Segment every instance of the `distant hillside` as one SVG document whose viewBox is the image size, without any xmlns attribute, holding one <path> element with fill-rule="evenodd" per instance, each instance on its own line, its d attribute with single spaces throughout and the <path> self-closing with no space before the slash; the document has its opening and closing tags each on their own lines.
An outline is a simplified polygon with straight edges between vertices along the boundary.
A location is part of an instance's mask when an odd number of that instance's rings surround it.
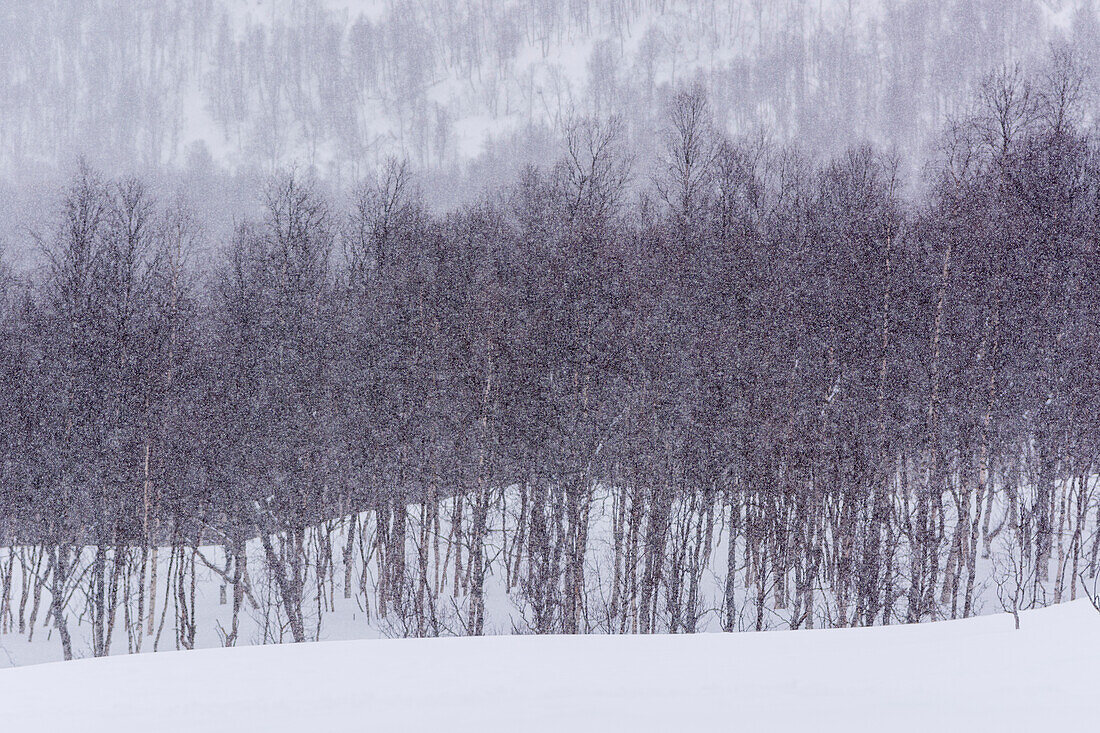
<svg viewBox="0 0 1100 733">
<path fill-rule="evenodd" d="M 422 167 L 449 167 L 480 154 L 489 139 L 503 140 L 523 157 L 538 157 L 538 144 L 575 113 L 622 113 L 637 136 L 651 130 L 667 84 L 700 77 L 710 86 L 714 107 L 730 128 L 745 130 L 761 125 L 822 151 L 864 137 L 914 153 L 979 76 L 1000 63 L 1042 54 L 1051 41 L 1073 40 L 1087 59 L 1100 58 L 1100 36 L 1095 1 L 1045 2 L 1038 0 L 840 0 L 768 2 L 757 0 L 300 0 L 7 0 L 0 9 L 0 170 L 11 174 L 69 164 L 77 154 L 110 171 L 212 161 L 236 170 L 289 164 L 313 165 L 332 180 L 358 176 L 388 154 L 403 154 Z"/>
</svg>

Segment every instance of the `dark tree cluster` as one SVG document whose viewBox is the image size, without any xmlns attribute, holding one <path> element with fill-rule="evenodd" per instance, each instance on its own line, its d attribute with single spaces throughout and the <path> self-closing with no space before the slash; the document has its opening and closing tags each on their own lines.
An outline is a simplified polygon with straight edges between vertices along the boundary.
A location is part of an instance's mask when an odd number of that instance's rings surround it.
<svg viewBox="0 0 1100 733">
<path fill-rule="evenodd" d="M 393 162 L 339 208 L 307 176 L 279 175 L 263 191 L 264 217 L 241 226 L 210 263 L 195 261 L 200 227 L 183 206 L 158 203 L 137 180 L 106 181 L 83 169 L 69 187 L 40 274 L 1 273 L 0 544 L 36 572 L 18 599 L 3 595 L 0 624 L 23 623 L 28 593 L 50 595 L 48 613 L 69 655 L 66 604 L 78 596 L 92 623 L 95 653 L 106 653 L 118 615 L 136 649 L 172 603 L 182 645 L 195 642 L 195 568 L 205 544 L 225 546 L 225 567 L 211 566 L 233 590 L 234 621 L 223 641 L 236 642 L 238 609 L 256 602 L 245 547 L 257 542 L 289 637 L 307 639 L 311 602 L 324 603 L 343 551 L 345 595 L 351 597 L 356 556 L 374 566 L 375 609 L 405 634 L 483 633 L 490 575 L 515 599 L 530 632 L 692 632 L 712 613 L 726 629 L 865 625 L 972 615 L 980 588 L 993 584 L 1007 610 L 1074 597 L 1098 571 L 1096 463 L 1100 456 L 1099 147 L 1082 123 L 1082 74 L 1059 54 L 1039 76 L 1008 69 L 987 78 L 973 111 L 950 124 L 920 200 L 906 198 L 894 159 L 868 146 L 823 162 L 762 139 L 731 139 L 716 128 L 700 87 L 679 92 L 667 114 L 659 176 L 649 186 L 632 179 L 625 132 L 615 120 L 573 124 L 558 166 L 529 170 L 509 188 L 460 211 L 435 216 L 420 206 L 408 169 Z M 724 578 L 716 608 L 701 591 L 709 572 Z M 157 581 L 157 552 L 170 552 L 169 578 Z M 594 538 L 594 511 L 604 512 L 606 533 Z"/>
</svg>

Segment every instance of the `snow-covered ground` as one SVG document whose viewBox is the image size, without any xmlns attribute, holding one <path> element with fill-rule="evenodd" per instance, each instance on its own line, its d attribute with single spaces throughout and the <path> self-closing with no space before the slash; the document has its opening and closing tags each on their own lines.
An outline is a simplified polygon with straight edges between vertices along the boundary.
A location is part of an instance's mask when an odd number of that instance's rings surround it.
<svg viewBox="0 0 1100 733">
<path fill-rule="evenodd" d="M 1085 600 L 1023 613 L 1019 631 L 1006 614 L 949 622 L 863 629 L 670 636 L 536 636 L 347 641 L 127 656 L 0 670 L 0 707 L 5 731 L 259 731 L 377 730 L 382 731 L 661 731 L 724 730 L 1033 731 L 1086 730 L 1095 725 L 1100 684 L 1100 615 Z"/>
</svg>

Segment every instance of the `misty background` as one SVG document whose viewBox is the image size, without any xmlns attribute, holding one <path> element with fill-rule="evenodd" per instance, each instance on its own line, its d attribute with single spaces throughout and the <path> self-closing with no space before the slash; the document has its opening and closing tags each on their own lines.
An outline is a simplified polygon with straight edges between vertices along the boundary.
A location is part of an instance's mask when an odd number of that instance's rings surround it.
<svg viewBox="0 0 1100 733">
<path fill-rule="evenodd" d="M 635 179 L 645 180 L 669 95 L 686 83 L 702 82 L 718 125 L 737 135 L 758 132 L 825 157 L 855 142 L 869 141 L 899 156 L 907 186 L 918 185 L 921 166 L 943 122 L 964 110 L 980 77 L 1003 64 L 1033 64 L 1055 45 L 1072 45 L 1084 67 L 1095 68 L 1100 42 L 1096 3 L 1028 0 L 857 1 L 665 0 L 252 0 L 62 1 L 5 0 L 0 6 L 0 241 L 9 264 L 28 265 L 38 260 L 35 242 L 56 210 L 57 181 L 72 175 L 80 159 L 108 175 L 137 174 L 164 191 L 187 200 L 207 225 L 206 240 L 224 239 L 239 212 L 255 207 L 256 180 L 281 168 L 307 169 L 338 192 L 376 171 L 388 157 L 406 158 L 416 171 L 426 204 L 441 210 L 467 202 L 531 164 L 549 164 L 560 156 L 563 127 L 580 116 L 620 117 L 633 144 Z"/>
</svg>

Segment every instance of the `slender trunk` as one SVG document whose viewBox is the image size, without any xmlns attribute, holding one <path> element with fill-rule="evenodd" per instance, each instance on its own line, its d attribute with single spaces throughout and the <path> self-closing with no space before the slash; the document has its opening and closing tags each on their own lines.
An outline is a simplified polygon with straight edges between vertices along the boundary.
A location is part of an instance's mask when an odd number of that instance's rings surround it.
<svg viewBox="0 0 1100 733">
<path fill-rule="evenodd" d="M 724 601 L 724 631 L 736 631 L 736 568 L 737 564 L 736 553 L 740 511 L 740 507 L 735 498 L 732 486 L 729 486 L 726 493 L 729 515 L 727 547 L 727 562 Z"/>
<path fill-rule="evenodd" d="M 63 659 L 67 661 L 73 659 L 71 639 L 64 610 L 65 598 L 65 585 L 68 574 L 68 561 L 67 557 L 69 550 L 67 546 L 55 545 L 52 550 L 50 569 L 52 582 L 51 587 L 51 609 L 54 625 L 58 632 L 62 647 Z"/>
</svg>

